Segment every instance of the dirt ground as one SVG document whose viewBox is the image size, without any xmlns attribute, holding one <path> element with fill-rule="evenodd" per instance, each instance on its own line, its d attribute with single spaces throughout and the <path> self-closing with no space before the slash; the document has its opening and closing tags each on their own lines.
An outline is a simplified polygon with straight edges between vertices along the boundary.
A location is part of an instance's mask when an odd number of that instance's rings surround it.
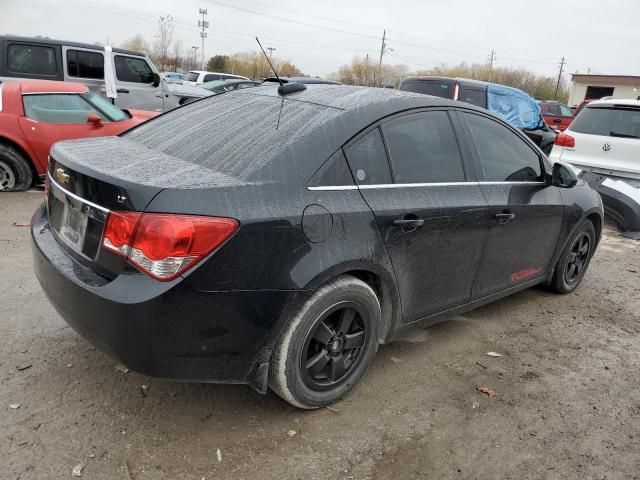
<svg viewBox="0 0 640 480">
<path fill-rule="evenodd" d="M 529 290 L 427 329 L 417 329 L 395 343 L 382 347 L 362 384 L 333 408 L 307 412 L 294 409 L 271 393 L 264 396 L 245 386 L 172 383 L 117 370 L 113 361 L 75 334 L 51 308 L 32 273 L 28 228 L 12 224 L 27 221 L 42 197 L 41 191 L 0 195 L 0 479 L 72 478 L 73 467 L 83 463 L 82 478 L 93 479 L 426 479 L 640 479 L 640 242 L 624 239 L 609 228 L 581 287 L 573 294 L 561 297 L 539 289 Z M 476 389 L 484 385 L 498 393 L 491 398 Z M 489 350 L 503 354 L 497 359 L 486 355 Z"/>
</svg>

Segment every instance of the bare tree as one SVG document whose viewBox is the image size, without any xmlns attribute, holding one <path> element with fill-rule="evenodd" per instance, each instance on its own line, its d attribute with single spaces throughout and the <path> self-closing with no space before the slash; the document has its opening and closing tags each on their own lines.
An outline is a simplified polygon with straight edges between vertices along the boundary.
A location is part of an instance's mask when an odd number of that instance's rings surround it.
<svg viewBox="0 0 640 480">
<path fill-rule="evenodd" d="M 149 46 L 146 40 L 139 34 L 135 35 L 135 36 L 128 39 L 120 45 L 122 46 L 120 47 L 130 50 L 144 53 L 149 55 L 150 51 Z"/>
<path fill-rule="evenodd" d="M 154 38 L 154 46 L 153 53 L 154 61 L 159 64 L 162 71 L 169 65 L 170 50 L 173 39 L 174 28 L 173 21 L 173 17 L 170 15 L 159 17 L 157 29 Z"/>
</svg>

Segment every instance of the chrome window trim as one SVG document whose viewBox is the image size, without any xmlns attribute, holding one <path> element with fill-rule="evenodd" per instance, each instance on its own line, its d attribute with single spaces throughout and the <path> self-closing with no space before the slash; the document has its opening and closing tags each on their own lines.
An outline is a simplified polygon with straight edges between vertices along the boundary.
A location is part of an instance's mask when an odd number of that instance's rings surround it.
<svg viewBox="0 0 640 480">
<path fill-rule="evenodd" d="M 64 188 L 52 178 L 50 172 L 48 172 L 49 181 L 51 186 L 54 186 L 63 193 L 80 202 L 91 207 L 101 211 L 106 214 L 110 213 L 110 210 L 94 203 L 83 198 L 71 192 Z"/>
<path fill-rule="evenodd" d="M 313 191 L 338 191 L 364 189 L 381 189 L 404 188 L 427 187 L 450 186 L 464 186 L 471 185 L 475 186 L 484 185 L 544 185 L 547 183 L 538 181 L 534 182 L 520 181 L 495 181 L 493 182 L 485 181 L 479 182 L 452 182 L 430 183 L 391 184 L 358 185 L 334 186 L 325 186 L 307 187 L 308 190 Z"/>
</svg>

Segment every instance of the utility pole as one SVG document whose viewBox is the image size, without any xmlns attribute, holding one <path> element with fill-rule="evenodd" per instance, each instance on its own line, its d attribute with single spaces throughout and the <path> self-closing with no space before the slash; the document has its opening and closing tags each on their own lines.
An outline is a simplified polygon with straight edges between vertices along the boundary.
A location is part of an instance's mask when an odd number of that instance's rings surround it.
<svg viewBox="0 0 640 480">
<path fill-rule="evenodd" d="M 558 77 L 554 96 L 554 100 L 556 100 L 563 71 L 565 64 L 565 57 L 563 56 L 560 63 L 560 68 Z"/>
<path fill-rule="evenodd" d="M 267 51 L 268 49 L 270 53 L 269 52 L 269 57 L 270 61 L 272 58 L 272 54 L 274 50 L 275 52 L 276 48 L 274 47 L 267 47 Z"/>
<path fill-rule="evenodd" d="M 366 57 L 365 72 L 365 76 L 364 81 L 365 86 L 369 86 L 369 55 L 367 52 Z"/>
<path fill-rule="evenodd" d="M 492 49 L 489 58 L 489 69 L 488 82 L 491 82 L 492 76 L 493 65 L 495 60 L 496 60 L 495 50 Z"/>
<path fill-rule="evenodd" d="M 202 20 L 198 20 L 198 25 L 201 29 L 200 35 L 202 40 L 201 57 L 201 70 L 205 70 L 205 58 L 204 43 L 207 36 L 206 29 L 210 28 L 209 27 L 209 22 L 204 19 L 207 14 L 207 10 L 200 8 L 199 10 L 199 14 L 202 15 Z"/>
<path fill-rule="evenodd" d="M 191 60 L 191 68 L 192 70 L 196 68 L 197 54 L 197 50 L 200 48 L 197 46 L 192 46 L 191 49 L 192 47 L 193 56 Z"/>
<path fill-rule="evenodd" d="M 381 75 L 382 63 L 383 55 L 388 51 L 393 51 L 393 49 L 391 48 L 387 48 L 386 37 L 386 30 L 383 30 L 383 34 L 380 54 L 377 79 L 378 80 L 374 79 L 374 85 L 380 83 Z M 378 85 L 381 86 L 383 85 Z"/>
</svg>

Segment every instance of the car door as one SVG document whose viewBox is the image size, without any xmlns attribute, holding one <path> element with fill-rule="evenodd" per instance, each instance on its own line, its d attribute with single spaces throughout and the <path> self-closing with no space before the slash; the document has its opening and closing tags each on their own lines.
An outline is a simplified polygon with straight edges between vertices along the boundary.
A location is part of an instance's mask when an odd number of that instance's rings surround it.
<svg viewBox="0 0 640 480">
<path fill-rule="evenodd" d="M 115 104 L 122 109 L 136 109 L 161 111 L 164 107 L 164 101 L 165 95 L 163 82 L 155 86 L 153 77 L 154 71 L 146 60 L 142 57 L 132 56 L 118 53 L 113 56 L 114 62 L 118 96 L 115 100 Z"/>
<path fill-rule="evenodd" d="M 519 131 L 492 117 L 477 112 L 461 111 L 459 115 L 468 133 L 465 137 L 470 142 L 482 191 L 490 207 L 491 220 L 482 261 L 473 289 L 473 298 L 479 298 L 499 292 L 546 275 L 557 246 L 564 215 L 564 205 L 559 189 L 547 183 L 547 167 L 542 155 Z"/>
<path fill-rule="evenodd" d="M 105 123 L 110 121 L 102 112 L 97 110 L 79 95 L 75 94 L 32 94 L 23 96 L 24 116 L 19 118 L 19 123 L 22 131 L 33 150 L 38 162 L 45 167 L 50 149 L 54 142 L 70 139 L 107 135 L 108 133 L 103 125 L 96 125 L 87 122 L 88 113 L 93 113 L 100 116 Z"/>
<path fill-rule="evenodd" d="M 346 156 L 363 197 L 373 212 L 392 262 L 401 298 L 404 322 L 409 322 L 423 318 L 466 302 L 470 297 L 474 277 L 480 262 L 488 224 L 488 208 L 480 188 L 475 181 L 472 164 L 464 162 L 466 155 L 460 150 L 452 119 L 448 110 L 424 110 L 393 117 L 372 128 L 345 147 Z"/>
</svg>

